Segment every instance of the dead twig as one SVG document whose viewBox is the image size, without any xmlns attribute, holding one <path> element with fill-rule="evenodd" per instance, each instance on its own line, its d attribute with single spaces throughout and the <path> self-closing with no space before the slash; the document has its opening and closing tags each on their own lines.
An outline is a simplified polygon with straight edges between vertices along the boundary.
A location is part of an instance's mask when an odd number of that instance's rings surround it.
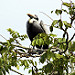
<svg viewBox="0 0 75 75">
<path fill-rule="evenodd" d="M 54 21 L 50 16 L 43 12 L 39 12 L 42 13 L 48 17 L 53 21 Z"/>
<path fill-rule="evenodd" d="M 0 36 L 6 40 L 7 42 L 7 40 L 4 36 L 0 34 Z"/>
<path fill-rule="evenodd" d="M 15 70 L 12 69 L 10 70 L 21 75 L 25 75 Z"/>
</svg>

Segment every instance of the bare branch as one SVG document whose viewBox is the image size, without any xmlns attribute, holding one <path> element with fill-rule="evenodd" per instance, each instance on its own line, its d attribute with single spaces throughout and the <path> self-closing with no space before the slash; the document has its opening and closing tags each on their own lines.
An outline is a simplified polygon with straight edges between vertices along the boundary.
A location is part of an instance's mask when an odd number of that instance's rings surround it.
<svg viewBox="0 0 75 75">
<path fill-rule="evenodd" d="M 20 45 L 21 45 L 18 40 L 15 39 L 16 43 Z"/>
<path fill-rule="evenodd" d="M 45 13 L 43 12 L 39 12 L 42 13 L 48 17 L 53 21 L 53 19 Z"/>
<path fill-rule="evenodd" d="M 62 52 L 59 53 L 61 54 L 66 52 L 68 48 L 68 44 L 70 44 L 68 42 L 69 36 L 66 28 L 65 31 L 62 27 L 61 29 L 61 31 L 62 29 L 67 36 L 65 44 L 66 42 L 66 49 Z"/>
<path fill-rule="evenodd" d="M 21 45 L 17 45 L 13 44 L 13 46 L 25 49 L 30 49 L 32 48 L 25 47 Z"/>
<path fill-rule="evenodd" d="M 75 27 L 73 26 L 72 26 L 74 30 L 75 30 Z"/>
<path fill-rule="evenodd" d="M 7 40 L 4 36 L 0 34 L 0 36 L 6 40 L 7 42 Z"/>
<path fill-rule="evenodd" d="M 42 55 L 24 55 L 24 54 L 20 56 L 16 56 L 21 58 L 24 57 L 29 58 L 30 57 L 37 58 L 35 57 L 40 57 Z"/>
<path fill-rule="evenodd" d="M 10 70 L 21 75 L 25 75 L 15 70 L 12 69 Z"/>
<path fill-rule="evenodd" d="M 75 36 L 75 32 L 74 34 L 69 41 L 69 42 L 72 41 L 72 40 Z"/>
</svg>

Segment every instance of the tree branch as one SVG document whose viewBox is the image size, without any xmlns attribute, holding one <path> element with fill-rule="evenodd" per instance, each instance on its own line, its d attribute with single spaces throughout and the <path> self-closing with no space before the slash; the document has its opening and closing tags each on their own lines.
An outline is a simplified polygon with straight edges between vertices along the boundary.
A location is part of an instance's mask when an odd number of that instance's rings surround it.
<svg viewBox="0 0 75 75">
<path fill-rule="evenodd" d="M 61 54 L 66 52 L 68 48 L 68 44 L 70 44 L 68 42 L 69 36 L 66 28 L 65 31 L 62 27 L 61 29 L 61 31 L 62 29 L 67 36 L 65 44 L 66 42 L 66 49 L 62 52 L 59 53 Z"/>
<path fill-rule="evenodd" d="M 75 27 L 73 26 L 72 26 L 74 30 L 75 30 Z"/>
<path fill-rule="evenodd" d="M 48 17 L 53 21 L 53 19 L 45 13 L 43 12 L 39 12 L 42 13 Z"/>
<path fill-rule="evenodd" d="M 4 36 L 0 34 L 0 36 L 6 40 L 7 42 L 7 40 Z"/>
<path fill-rule="evenodd" d="M 73 40 L 72 39 L 75 37 L 75 33 L 74 33 L 70 40 L 69 41 L 69 42 Z"/>
<path fill-rule="evenodd" d="M 10 70 L 21 75 L 25 75 L 15 70 L 12 69 Z"/>
</svg>

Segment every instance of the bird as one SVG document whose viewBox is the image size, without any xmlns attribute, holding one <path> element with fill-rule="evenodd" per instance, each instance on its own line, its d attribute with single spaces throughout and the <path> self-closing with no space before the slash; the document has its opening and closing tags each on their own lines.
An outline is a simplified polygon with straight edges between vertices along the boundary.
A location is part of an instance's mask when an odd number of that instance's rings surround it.
<svg viewBox="0 0 75 75">
<path fill-rule="evenodd" d="M 43 24 L 43 22 L 42 20 L 39 24 L 39 19 L 37 15 L 33 15 L 28 13 L 27 15 L 29 16 L 29 20 L 27 22 L 27 33 L 29 38 L 32 44 L 32 42 L 34 37 L 38 35 L 40 33 L 46 33 L 47 34 L 46 30 Z M 48 49 L 48 45 L 46 44 L 44 45 L 43 45 L 43 49 Z M 37 48 L 41 49 L 42 47 L 42 46 L 36 45 Z"/>
</svg>

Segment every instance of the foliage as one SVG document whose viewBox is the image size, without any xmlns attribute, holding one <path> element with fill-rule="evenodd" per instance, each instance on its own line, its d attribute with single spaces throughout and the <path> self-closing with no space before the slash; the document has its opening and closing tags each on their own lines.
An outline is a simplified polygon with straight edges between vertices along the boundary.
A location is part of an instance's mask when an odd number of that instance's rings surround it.
<svg viewBox="0 0 75 75">
<path fill-rule="evenodd" d="M 34 39 L 32 43 L 32 47 L 33 46 L 39 45 L 40 46 L 45 44 L 50 45 L 49 49 L 45 50 L 40 49 L 38 50 L 30 48 L 24 47 L 21 45 L 20 41 L 25 41 L 23 40 L 27 39 L 27 35 L 21 35 L 17 32 L 11 29 L 12 28 L 7 29 L 11 36 L 11 38 L 10 38 L 4 42 L 0 41 L 0 75 L 6 75 L 6 72 L 10 73 L 9 72 L 9 70 L 11 70 L 21 75 L 23 74 L 16 71 L 12 70 L 12 66 L 16 67 L 18 70 L 20 66 L 24 66 L 24 70 L 32 67 L 33 68 L 28 71 L 30 73 L 32 72 L 33 75 L 70 75 L 68 74 L 73 75 L 75 75 L 75 71 L 74 73 L 75 67 L 75 41 L 73 41 L 74 36 L 75 38 L 75 32 L 74 34 L 71 38 L 70 40 L 69 38 L 68 29 L 73 27 L 74 28 L 72 25 L 73 22 L 75 18 L 75 4 L 71 2 L 72 3 L 62 2 L 62 6 L 65 6 L 69 9 L 67 10 L 61 8 L 61 10 L 59 9 L 54 10 L 56 11 L 51 11 L 51 13 L 55 12 L 56 15 L 61 17 L 60 18 L 59 20 L 53 20 L 52 24 L 50 26 L 50 34 L 47 35 L 47 34 L 42 33 L 37 35 Z M 41 57 L 39 58 L 39 62 L 43 64 L 46 63 L 46 64 L 41 67 L 43 68 L 38 68 L 37 62 L 29 59 L 20 59 L 23 57 L 29 58 L 30 57 L 35 57 L 37 56 Z M 66 21 L 62 21 L 61 16 L 63 13 L 64 12 L 68 15 L 70 16 L 70 21 L 71 21 L 70 23 Z M 61 31 L 63 31 L 62 36 L 62 38 L 58 38 L 56 34 L 53 34 L 54 28 L 56 28 L 60 30 Z M 69 70 L 70 68 L 71 72 L 69 74 Z"/>
</svg>

